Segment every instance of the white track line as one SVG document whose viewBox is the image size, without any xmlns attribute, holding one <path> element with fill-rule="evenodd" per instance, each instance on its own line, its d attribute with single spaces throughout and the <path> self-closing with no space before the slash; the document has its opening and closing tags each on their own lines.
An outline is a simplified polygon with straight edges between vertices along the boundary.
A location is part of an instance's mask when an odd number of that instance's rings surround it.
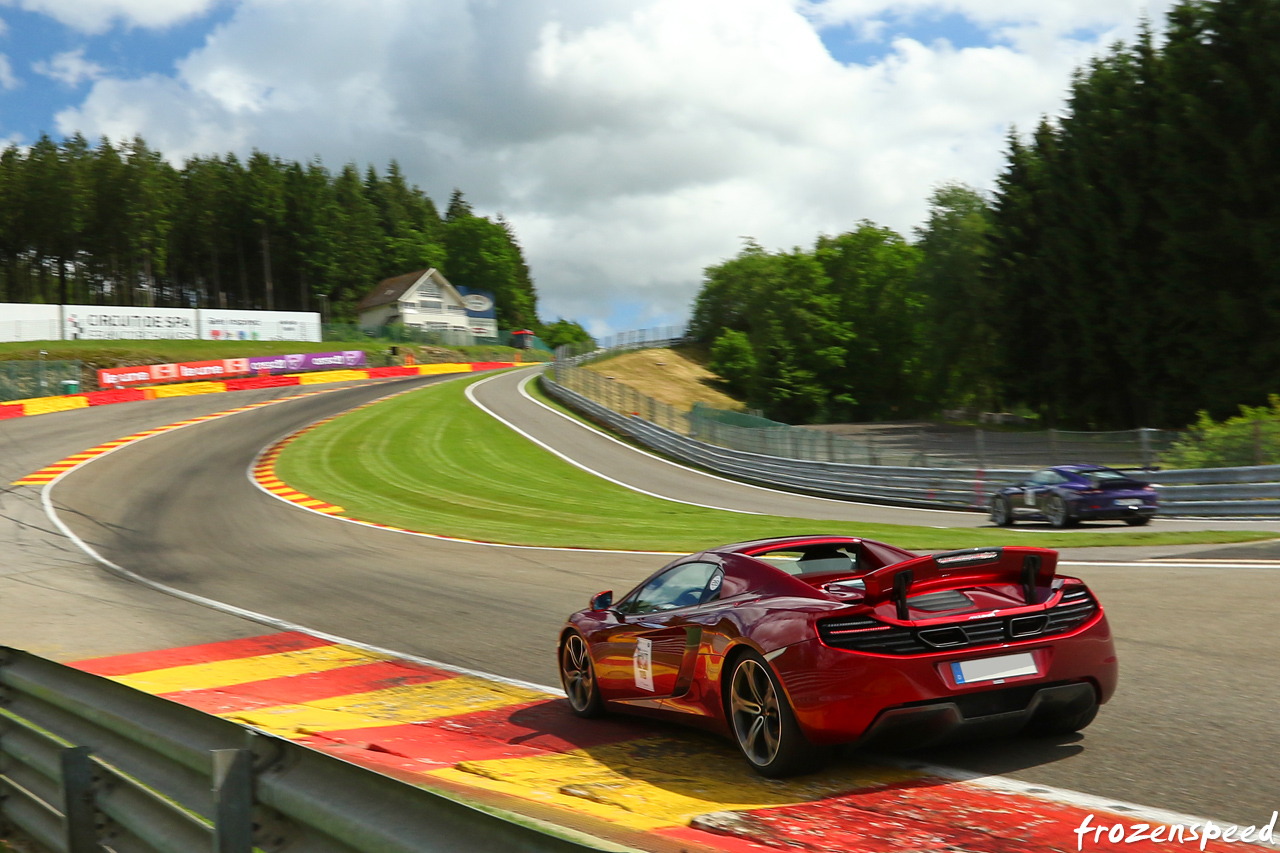
<svg viewBox="0 0 1280 853">
<path fill-rule="evenodd" d="M 1036 783 L 1032 783 L 1001 776 L 987 775 L 915 761 L 883 757 L 887 763 L 935 776 L 1003 793 L 1017 794 L 1094 811 L 1098 811 L 1129 819 L 1130 824 L 1135 820 L 1149 822 L 1153 825 L 1203 825 L 1210 822 L 1204 818 Z M 1242 843 L 1242 849 L 1270 846 L 1280 847 L 1280 838 L 1268 845 L 1264 842 Z M 1231 822 L 1212 820 L 1219 827 L 1233 826 Z M 1261 821 L 1264 825 L 1270 816 L 1263 816 Z"/>
<path fill-rule="evenodd" d="M 538 400 L 527 392 L 526 387 L 538 375 L 534 374 L 525 378 L 518 386 L 519 393 L 531 402 L 580 427 L 617 444 L 625 449 L 689 473 L 741 487 L 776 495 L 850 506 L 860 506 L 916 512 L 948 514 L 972 518 L 976 513 L 955 510 L 915 507 L 902 507 L 809 495 L 775 489 L 728 478 L 692 468 L 631 445 L 597 428 L 570 416 Z"/>
<path fill-rule="evenodd" d="M 69 474 L 80 470 L 122 448 L 115 448 L 62 473 L 44 485 L 41 491 L 41 501 L 47 516 L 58 530 L 89 556 L 113 574 L 161 593 L 226 614 L 246 619 L 278 630 L 302 632 L 331 642 L 344 644 L 369 652 L 391 656 L 465 675 L 486 679 L 562 697 L 564 692 L 557 688 L 517 679 L 512 679 L 411 654 L 353 640 L 191 593 L 154 581 L 122 567 L 103 556 L 71 530 L 62 520 L 54 506 L 51 497 L 52 488 Z M 156 436 L 169 434 L 196 424 L 189 425 L 142 438 L 121 447 L 130 447 Z M 228 417 L 246 412 L 234 412 L 223 416 Z M 223 418 L 217 418 L 203 423 L 212 423 Z"/>
<path fill-rule="evenodd" d="M 461 544 L 514 550 L 614 554 L 630 554 L 668 556 L 683 556 L 683 552 L 647 551 L 636 551 L 613 549 L 598 549 L 555 546 L 534 546 L 487 542 L 437 534 L 433 534 L 380 524 L 354 518 L 326 513 L 293 502 L 271 492 L 258 481 L 254 473 L 261 456 L 298 431 L 294 431 L 279 437 L 261 449 L 250 462 L 246 470 L 247 478 L 262 493 L 293 508 L 305 511 L 327 519 L 345 522 L 373 530 Z M 423 386 L 388 395 L 369 402 L 379 402 L 397 396 L 431 386 Z M 365 403 L 332 417 L 337 417 L 369 404 Z M 495 377 L 487 377 L 483 382 Z"/>
<path fill-rule="evenodd" d="M 518 679 L 514 679 L 354 640 L 191 593 L 154 581 L 122 567 L 103 556 L 71 530 L 58 515 L 51 498 L 52 488 L 65 477 L 108 455 L 114 450 L 88 460 L 77 467 L 61 473 L 41 489 L 41 500 L 47 516 L 60 532 L 95 561 L 118 577 L 170 596 L 229 615 L 240 617 L 277 630 L 299 632 L 373 653 L 382 654 L 464 675 L 480 678 L 536 691 L 563 698 L 565 694 L 561 689 Z M 1042 799 L 1160 823 L 1206 823 L 1203 819 L 1073 791 L 1025 782 L 997 775 L 987 775 L 922 763 L 900 762 L 902 766 L 939 777 L 981 786 L 992 790 L 1030 795 Z M 131 446 L 156 436 L 148 436 L 123 447 Z M 157 435 L 164 435 L 187 427 L 180 427 Z M 1232 825 L 1223 821 L 1214 821 L 1225 826 Z M 542 550 L 580 550 L 576 549 L 537 549 Z"/>
<path fill-rule="evenodd" d="M 566 462 L 592 475 L 632 491 L 661 500 L 696 507 L 747 515 L 766 515 L 766 513 L 691 502 L 648 491 L 616 479 L 593 469 L 550 446 L 496 413 L 478 400 L 473 393 L 474 389 L 498 377 L 494 375 L 468 386 L 465 393 L 469 400 L 488 415 L 533 443 Z"/>
</svg>

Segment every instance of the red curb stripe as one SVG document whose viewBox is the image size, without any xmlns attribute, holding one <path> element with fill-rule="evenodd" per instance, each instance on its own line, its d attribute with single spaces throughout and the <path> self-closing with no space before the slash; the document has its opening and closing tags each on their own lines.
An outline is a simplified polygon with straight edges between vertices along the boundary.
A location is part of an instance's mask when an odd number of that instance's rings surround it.
<svg viewBox="0 0 1280 853">
<path fill-rule="evenodd" d="M 206 689 L 188 690 L 160 694 L 165 698 L 210 713 L 220 714 L 250 710 L 282 704 L 294 704 L 377 690 L 430 682 L 455 677 L 453 673 L 403 661 L 382 661 L 366 664 L 359 664 L 332 670 L 276 678 Z"/>
<path fill-rule="evenodd" d="M 186 665 L 316 648 L 333 643 L 300 632 L 285 632 L 279 634 L 267 635 L 179 648 L 112 656 L 76 662 L 70 665 L 85 672 L 105 676 L 116 676 Z"/>
<path fill-rule="evenodd" d="M 1075 831 L 1089 814 L 1094 814 L 1093 826 L 1125 823 L 1126 828 L 1140 819 L 1119 814 L 1099 813 L 1081 807 L 986 789 L 939 778 L 925 778 L 796 805 L 739 812 L 735 837 L 761 841 L 777 848 L 822 853 L 905 853 L 909 851 L 978 850 L 994 853 L 1028 853 L 1075 850 L 1078 841 Z M 1092 832 L 1083 842 L 1086 850 L 1138 853 L 1199 848 L 1199 841 L 1187 844 L 1154 844 L 1149 841 L 1110 843 L 1104 831 L 1095 845 Z M 1238 846 L 1211 842 L 1206 850 L 1222 853 Z"/>
</svg>

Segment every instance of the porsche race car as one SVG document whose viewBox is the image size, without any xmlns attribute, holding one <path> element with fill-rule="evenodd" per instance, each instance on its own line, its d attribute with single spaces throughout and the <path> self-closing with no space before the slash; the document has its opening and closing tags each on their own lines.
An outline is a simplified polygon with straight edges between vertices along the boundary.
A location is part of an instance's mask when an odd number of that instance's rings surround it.
<svg viewBox="0 0 1280 853">
<path fill-rule="evenodd" d="M 919 747 L 964 735 L 1062 734 L 1086 727 L 1115 690 L 1118 669 L 1112 636 L 1100 603 L 1081 580 L 1056 574 L 1057 551 L 1028 547 L 993 547 L 922 556 L 870 539 L 811 535 L 732 544 L 676 559 L 616 601 L 608 590 L 568 619 L 557 644 L 561 679 L 571 707 L 582 718 L 614 710 L 682 721 L 732 737 L 753 769 L 767 776 L 786 776 L 812 768 L 823 745 L 846 743 Z"/>
<path fill-rule="evenodd" d="M 1057 528 L 1071 527 L 1082 521 L 1099 520 L 1121 520 L 1131 526 L 1145 526 L 1158 512 L 1157 492 L 1151 484 L 1122 471 L 1097 465 L 1062 465 L 1040 470 L 1023 482 L 1000 489 L 990 500 L 990 517 L 997 526 L 1010 526 L 1020 519 L 1044 519 Z"/>
</svg>

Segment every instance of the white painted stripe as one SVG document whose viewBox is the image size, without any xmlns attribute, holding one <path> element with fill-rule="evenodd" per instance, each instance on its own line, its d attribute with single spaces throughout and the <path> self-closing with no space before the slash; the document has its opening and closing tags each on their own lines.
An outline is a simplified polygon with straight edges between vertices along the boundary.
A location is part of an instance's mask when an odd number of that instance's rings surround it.
<svg viewBox="0 0 1280 853">
<path fill-rule="evenodd" d="M 300 505 L 273 492 L 256 479 L 255 470 L 264 456 L 283 441 L 302 431 L 295 431 L 280 437 L 263 448 L 247 466 L 247 476 L 250 482 L 263 493 L 293 508 L 309 512 L 330 520 L 340 521 L 387 533 L 406 535 L 467 545 L 518 550 L 613 554 L 633 554 L 667 556 L 683 556 L 685 552 L 645 551 L 633 551 L 613 549 L 599 549 L 546 546 L 534 546 L 486 542 L 385 526 L 371 522 L 340 515 L 333 515 Z M 373 404 L 422 388 L 415 388 L 374 399 Z M 332 419 L 370 404 L 365 403 L 350 410 L 321 420 Z M 449 377 L 448 382 L 468 377 L 467 373 Z"/>
<path fill-rule="evenodd" d="M 519 393 L 533 403 L 578 426 L 633 452 L 689 473 L 748 489 L 786 497 L 852 506 L 860 506 L 916 512 L 954 515 L 972 519 L 976 513 L 955 510 L 914 507 L 902 507 L 809 495 L 775 489 L 728 478 L 692 468 L 631 445 L 597 428 L 576 419 L 538 400 L 527 392 L 526 387 L 537 375 L 533 375 L 524 379 L 518 386 Z"/>
<path fill-rule="evenodd" d="M 1066 789 L 999 776 L 989 775 L 905 759 L 877 756 L 886 763 L 950 780 L 998 792 L 1017 794 L 1126 818 L 1127 822 L 1140 821 L 1166 825 L 1180 824 L 1186 826 L 1208 823 L 1208 819 Z M 1271 843 L 1243 844 L 1244 849 L 1261 846 L 1280 847 L 1280 838 Z M 1212 820 L 1219 827 L 1233 826 L 1231 822 Z M 1259 816 L 1261 826 L 1271 815 Z"/>
<path fill-rule="evenodd" d="M 654 493 L 616 479 L 593 469 L 554 448 L 497 414 L 476 399 L 473 393 L 474 389 L 498 377 L 494 375 L 466 387 L 466 395 L 471 402 L 487 414 L 528 440 L 564 461 L 592 475 L 632 491 L 661 500 L 674 503 L 739 514 L 756 515 L 766 515 L 759 512 L 698 503 Z"/>
</svg>

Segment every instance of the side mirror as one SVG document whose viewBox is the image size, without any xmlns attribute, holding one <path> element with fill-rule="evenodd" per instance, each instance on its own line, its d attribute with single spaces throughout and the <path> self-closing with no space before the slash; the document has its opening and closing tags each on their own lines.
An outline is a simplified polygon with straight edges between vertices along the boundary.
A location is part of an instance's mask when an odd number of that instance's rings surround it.
<svg viewBox="0 0 1280 853">
<path fill-rule="evenodd" d="M 613 593 L 611 589 L 597 594 L 590 599 L 589 608 L 593 611 L 605 610 L 611 607 L 613 600 Z"/>
</svg>

